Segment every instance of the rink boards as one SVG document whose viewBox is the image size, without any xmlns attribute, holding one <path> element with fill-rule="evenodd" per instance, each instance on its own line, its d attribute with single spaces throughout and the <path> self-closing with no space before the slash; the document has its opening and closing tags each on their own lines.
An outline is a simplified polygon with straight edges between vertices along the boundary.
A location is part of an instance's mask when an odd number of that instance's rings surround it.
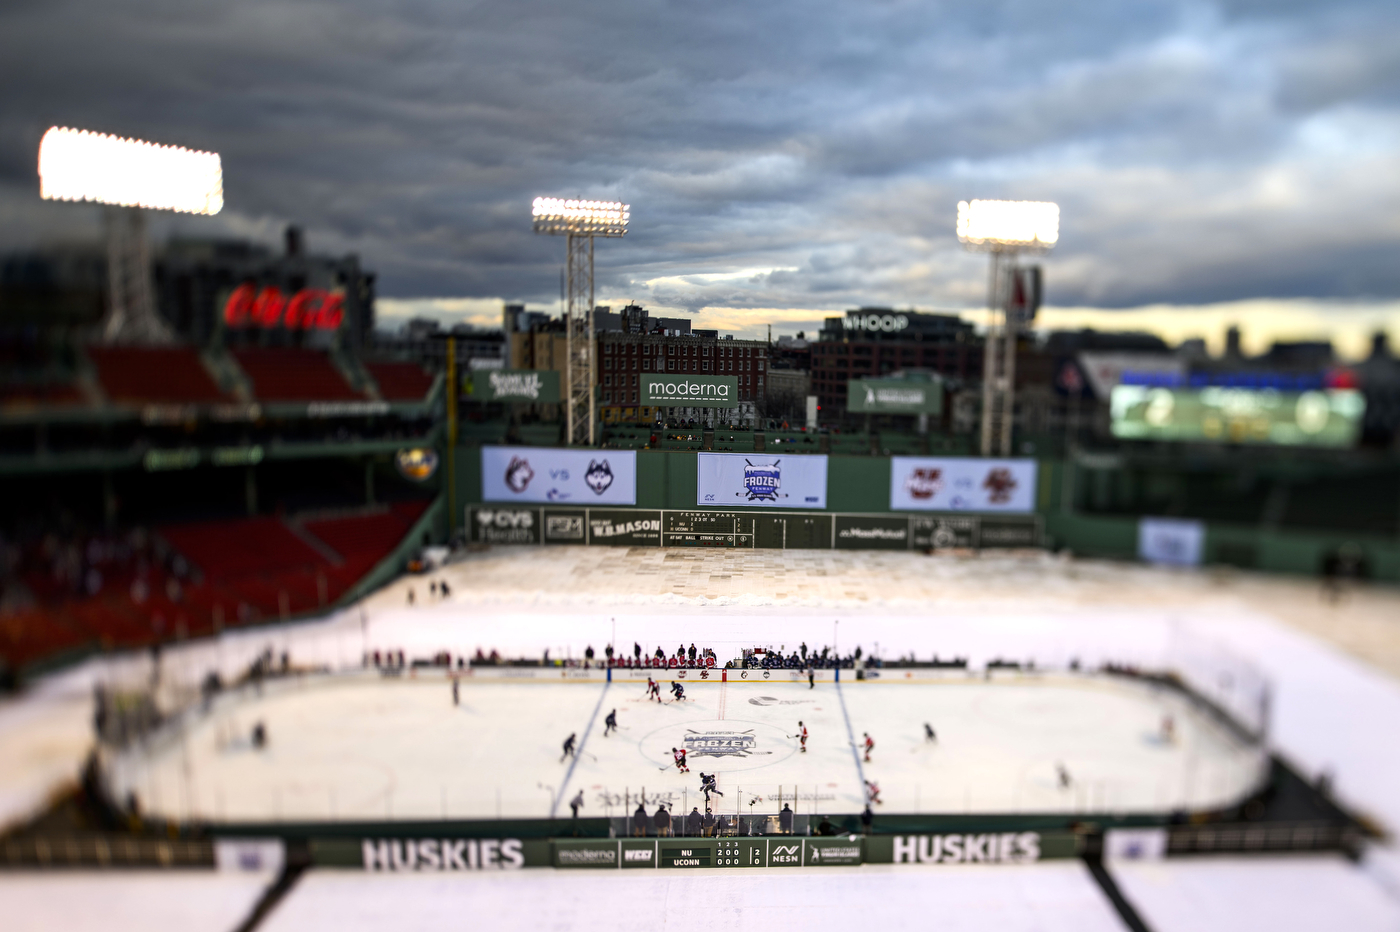
<svg viewBox="0 0 1400 932">
<path fill-rule="evenodd" d="M 661 703 L 645 699 L 647 672 L 552 667 L 463 670 L 454 706 L 450 674 L 439 668 L 292 677 L 229 693 L 144 744 L 107 758 L 105 771 L 114 800 L 134 793 L 146 814 L 215 824 L 568 819 L 577 800 L 581 818 L 621 819 L 662 805 L 678 815 L 705 809 L 698 773 L 715 773 L 719 794 L 709 800 L 716 816 L 775 816 L 785 804 L 803 821 L 861 812 L 872 785 L 880 791 L 874 812 L 920 815 L 1127 814 L 1160 817 L 1177 810 L 1204 811 L 1235 804 L 1262 783 L 1268 762 L 1262 748 L 1241 739 L 1177 690 L 1115 677 L 1007 671 L 969 673 L 961 670 L 880 671 L 881 677 L 851 680 L 852 671 L 818 671 L 812 685 L 800 671 L 665 671 Z M 255 749 L 247 737 L 257 722 L 267 729 L 268 747 Z M 672 748 L 686 748 L 691 773 L 676 770 Z M 685 686 L 685 701 L 670 701 L 672 680 Z M 561 744 L 572 733 L 577 752 L 566 757 Z M 868 762 L 862 749 L 866 733 L 876 742 Z M 1161 722 L 1171 718 L 1173 739 L 1162 737 Z M 616 710 L 618 731 L 603 724 Z M 808 729 L 806 751 L 797 735 Z"/>
</svg>

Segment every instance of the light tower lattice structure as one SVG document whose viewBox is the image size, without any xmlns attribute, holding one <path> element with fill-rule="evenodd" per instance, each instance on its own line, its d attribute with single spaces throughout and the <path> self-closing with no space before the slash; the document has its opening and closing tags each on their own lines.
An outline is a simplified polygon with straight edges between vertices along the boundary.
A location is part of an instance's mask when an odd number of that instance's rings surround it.
<svg viewBox="0 0 1400 932">
<path fill-rule="evenodd" d="M 988 302 L 989 314 L 985 346 L 980 450 L 983 456 L 1011 456 L 1014 410 L 1016 349 L 1019 330 L 1023 322 L 1019 314 L 1009 307 L 1014 282 L 1019 272 L 1017 261 L 1022 254 L 1047 252 L 1058 241 L 1059 207 L 1052 202 L 973 200 L 958 203 L 957 236 L 968 250 L 991 253 Z"/>
<path fill-rule="evenodd" d="M 42 199 L 95 202 L 104 205 L 108 272 L 108 306 L 100 337 L 107 343 L 159 344 L 172 340 L 171 330 L 155 309 L 149 247 L 146 234 L 146 210 L 162 210 L 209 215 L 217 214 L 223 207 L 222 167 L 219 154 L 62 127 L 51 127 L 41 140 L 37 162 Z"/>
<path fill-rule="evenodd" d="M 597 416 L 594 387 L 597 383 L 596 354 L 593 319 L 594 301 L 594 237 L 619 238 L 626 235 L 631 206 L 619 202 L 539 197 L 533 201 L 533 228 L 536 233 L 565 236 L 566 240 L 565 307 L 566 347 L 566 434 L 569 445 L 595 445 Z"/>
</svg>

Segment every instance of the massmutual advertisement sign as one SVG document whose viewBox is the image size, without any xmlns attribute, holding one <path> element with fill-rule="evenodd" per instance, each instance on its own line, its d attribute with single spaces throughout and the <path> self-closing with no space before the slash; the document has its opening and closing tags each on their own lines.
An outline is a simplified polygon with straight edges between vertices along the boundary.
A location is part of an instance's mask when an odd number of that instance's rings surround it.
<svg viewBox="0 0 1400 932">
<path fill-rule="evenodd" d="M 924 382 L 900 379 L 854 379 L 847 382 L 847 406 L 849 411 L 865 413 L 914 414 L 939 414 L 942 409 L 943 384 L 937 381 Z"/>
<path fill-rule="evenodd" d="M 733 408 L 738 407 L 738 380 L 736 376 L 708 376 L 660 373 L 648 374 L 641 375 L 641 404 L 645 406 L 679 406 Z"/>
<path fill-rule="evenodd" d="M 636 501 L 636 453 L 631 451 L 605 450 L 577 450 L 531 447 L 486 447 L 481 448 L 482 500 L 488 502 L 524 502 L 593 505 L 634 505 Z"/>
<path fill-rule="evenodd" d="M 702 452 L 697 454 L 697 505 L 720 507 L 743 506 L 765 508 L 798 508 L 821 509 L 826 508 L 828 458 L 824 455 L 780 455 Z"/>
<path fill-rule="evenodd" d="M 474 401 L 504 401 L 552 404 L 559 402 L 559 372 L 552 370 L 518 370 L 506 369 L 484 370 L 473 371 L 464 378 L 464 387 L 467 395 Z"/>
</svg>

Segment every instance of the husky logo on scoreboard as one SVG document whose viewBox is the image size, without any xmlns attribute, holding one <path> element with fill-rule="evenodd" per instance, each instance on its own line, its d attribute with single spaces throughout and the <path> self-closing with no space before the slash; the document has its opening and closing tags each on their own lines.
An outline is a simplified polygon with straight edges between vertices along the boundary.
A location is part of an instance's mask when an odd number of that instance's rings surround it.
<svg viewBox="0 0 1400 932">
<path fill-rule="evenodd" d="M 893 840 L 893 863 L 1029 863 L 1040 859 L 1040 835 L 1036 832 L 1011 833 L 925 835 L 913 836 L 895 836 Z"/>
<path fill-rule="evenodd" d="M 362 840 L 363 869 L 371 871 L 433 871 L 519 869 L 525 864 L 521 841 L 517 839 L 401 839 Z"/>
<path fill-rule="evenodd" d="M 699 732 L 688 729 L 683 741 L 686 750 L 691 756 L 730 757 L 746 757 L 752 754 L 756 748 L 757 740 L 751 729 L 743 732 L 725 731 L 715 731 Z"/>
<path fill-rule="evenodd" d="M 780 459 L 770 464 L 754 464 L 746 459 L 743 480 L 749 501 L 761 500 L 766 501 L 776 501 L 778 491 L 781 486 L 781 472 Z"/>
<path fill-rule="evenodd" d="M 613 474 L 607 459 L 600 462 L 590 460 L 588 469 L 584 478 L 587 485 L 598 495 L 602 495 L 613 482 Z"/>
</svg>

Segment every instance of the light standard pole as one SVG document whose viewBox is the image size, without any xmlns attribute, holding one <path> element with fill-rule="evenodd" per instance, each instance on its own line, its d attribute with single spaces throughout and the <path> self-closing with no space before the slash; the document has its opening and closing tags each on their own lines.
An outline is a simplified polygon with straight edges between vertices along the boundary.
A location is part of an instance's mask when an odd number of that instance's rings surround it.
<svg viewBox="0 0 1400 932">
<path fill-rule="evenodd" d="M 594 298 L 594 237 L 620 238 L 625 235 L 630 217 L 630 205 L 617 202 L 536 197 L 532 206 L 534 233 L 566 236 L 565 312 L 566 340 L 566 433 L 568 445 L 596 445 L 596 410 L 594 387 L 598 383 L 593 320 Z"/>
<path fill-rule="evenodd" d="M 1015 277 L 1020 274 L 1016 259 L 1023 253 L 1048 251 L 1057 242 L 1059 229 L 1059 207 L 1051 202 L 972 200 L 958 203 L 957 234 L 960 242 L 969 250 L 992 253 L 988 292 L 988 322 L 984 355 L 981 449 L 982 456 L 1006 456 L 1011 454 L 1014 411 L 1015 359 L 1020 315 L 1009 310 L 1008 303 Z"/>
</svg>

